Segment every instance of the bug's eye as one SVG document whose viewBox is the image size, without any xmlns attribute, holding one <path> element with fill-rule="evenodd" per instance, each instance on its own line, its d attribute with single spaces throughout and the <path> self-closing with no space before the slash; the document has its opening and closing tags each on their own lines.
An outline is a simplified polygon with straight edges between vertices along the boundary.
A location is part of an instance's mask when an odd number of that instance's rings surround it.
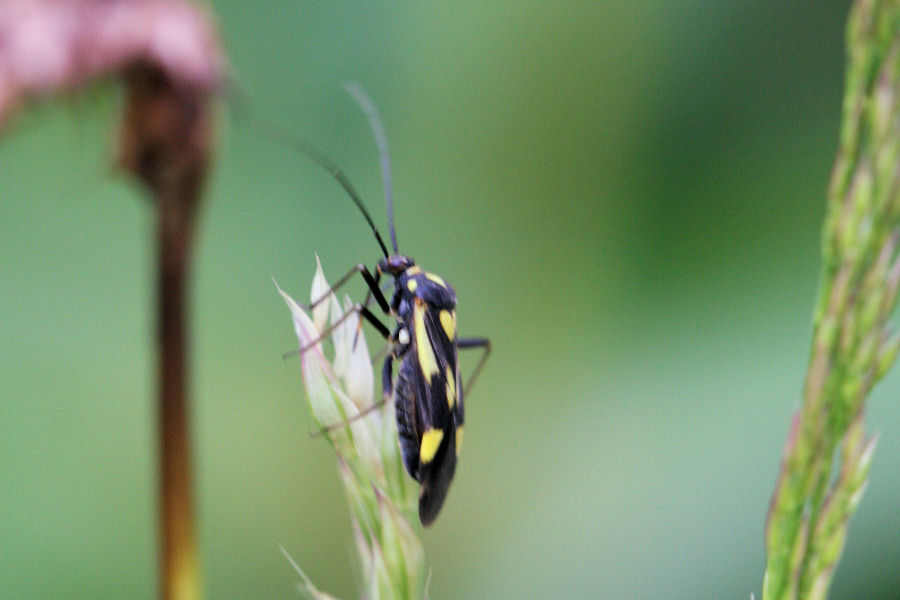
<svg viewBox="0 0 900 600">
<path fill-rule="evenodd" d="M 408 345 L 410 341 L 409 331 L 405 328 L 401 328 L 398 333 L 398 342 L 402 345 Z"/>
</svg>

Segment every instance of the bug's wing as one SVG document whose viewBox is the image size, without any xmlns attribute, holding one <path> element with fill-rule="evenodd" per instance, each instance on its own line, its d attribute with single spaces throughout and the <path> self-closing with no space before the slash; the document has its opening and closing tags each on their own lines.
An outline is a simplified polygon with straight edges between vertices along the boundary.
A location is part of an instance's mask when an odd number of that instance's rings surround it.
<svg viewBox="0 0 900 600">
<path fill-rule="evenodd" d="M 446 497 L 449 487 L 454 475 L 457 459 L 455 437 L 453 431 L 449 430 L 433 462 L 429 465 L 423 468 L 423 473 L 420 485 L 419 504 L 419 514 L 421 523 L 425 526 L 430 525 L 436 518 Z"/>
<path fill-rule="evenodd" d="M 446 327 L 441 318 L 441 313 L 452 314 L 451 311 L 434 308 L 426 304 L 416 305 L 414 313 L 415 333 L 414 339 L 416 354 L 422 376 L 419 381 L 420 390 L 418 410 L 425 428 L 443 429 L 449 422 L 454 422 L 458 392 L 458 350 L 455 338 L 455 320 L 452 327 Z"/>
<path fill-rule="evenodd" d="M 457 363 L 458 351 L 455 332 L 455 315 L 451 320 L 452 310 L 440 309 L 421 302 L 414 306 L 413 358 L 419 369 L 412 386 L 415 390 L 415 415 L 418 428 L 418 466 L 415 478 L 421 482 L 419 506 L 420 520 L 426 525 L 433 521 L 442 506 L 454 474 L 457 458 L 457 436 L 461 425 L 462 411 L 458 403 L 459 377 Z"/>
</svg>

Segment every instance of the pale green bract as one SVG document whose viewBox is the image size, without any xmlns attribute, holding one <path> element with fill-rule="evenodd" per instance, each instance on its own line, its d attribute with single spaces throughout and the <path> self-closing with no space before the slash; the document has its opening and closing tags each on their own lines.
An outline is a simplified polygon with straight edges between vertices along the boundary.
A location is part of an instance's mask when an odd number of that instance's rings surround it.
<svg viewBox="0 0 900 600">
<path fill-rule="evenodd" d="M 320 332 L 341 319 L 347 311 L 354 312 L 332 331 L 330 338 L 305 351 L 300 358 L 302 374 L 313 419 L 336 453 L 338 471 L 347 496 L 356 546 L 361 564 L 362 597 L 370 600 L 417 599 L 425 597 L 426 586 L 424 552 L 419 537 L 421 530 L 417 515 L 417 485 L 407 475 L 402 465 L 393 415 L 393 405 L 390 401 L 359 418 L 360 412 L 370 409 L 374 403 L 374 371 L 364 335 L 359 329 L 359 319 L 349 298 L 344 298 L 343 307 L 331 290 L 317 257 L 317 267 L 311 288 L 311 302 L 329 294 L 328 298 L 313 309 L 311 316 L 275 283 L 289 308 L 300 349 L 321 338 Z M 302 578 L 299 588 L 314 600 L 333 600 L 332 596 L 319 591 L 284 550 L 285 554 Z M 328 346 L 333 346 L 333 357 L 330 361 L 326 355 Z"/>
</svg>

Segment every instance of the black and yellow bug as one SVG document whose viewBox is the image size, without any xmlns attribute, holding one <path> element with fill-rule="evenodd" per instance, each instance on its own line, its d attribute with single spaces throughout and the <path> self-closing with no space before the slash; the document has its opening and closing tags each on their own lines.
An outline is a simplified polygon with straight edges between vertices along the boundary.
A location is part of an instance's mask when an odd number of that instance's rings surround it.
<svg viewBox="0 0 900 600">
<path fill-rule="evenodd" d="M 365 217 L 384 255 L 375 265 L 373 274 L 363 263 L 354 267 L 321 298 L 315 300 L 308 308 L 316 306 L 357 273 L 361 274 L 369 289 L 365 302 L 356 305 L 354 310 L 374 326 L 391 346 L 383 366 L 383 402 L 393 398 L 401 453 L 406 470 L 420 484 L 419 516 L 423 525 L 430 525 L 439 513 L 453 478 L 463 435 L 464 417 L 464 393 L 458 360 L 458 349 L 483 348 L 483 353 L 468 382 L 470 388 L 491 350 L 488 338 L 457 338 L 456 299 L 454 289 L 440 277 L 422 270 L 411 258 L 399 252 L 394 228 L 389 158 L 386 139 L 376 108 L 359 86 L 347 83 L 346 88 L 367 115 L 380 153 L 389 227 L 393 251 L 389 252 L 360 197 L 341 169 L 323 154 L 303 140 L 289 140 L 292 145 L 329 171 L 338 181 Z M 367 307 L 373 298 L 384 313 L 396 318 L 397 325 L 392 333 Z M 394 290 L 389 302 L 379 285 L 382 275 L 394 278 Z M 394 361 L 400 361 L 395 384 L 393 376 Z M 299 351 L 302 352 L 316 344 L 318 340 Z M 327 335 L 336 324 L 322 335 Z"/>
</svg>

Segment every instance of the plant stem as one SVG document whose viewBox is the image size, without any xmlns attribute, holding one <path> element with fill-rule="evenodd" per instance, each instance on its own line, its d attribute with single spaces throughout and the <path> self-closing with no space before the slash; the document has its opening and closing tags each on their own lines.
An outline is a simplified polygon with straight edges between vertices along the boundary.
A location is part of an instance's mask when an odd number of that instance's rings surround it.
<svg viewBox="0 0 900 600">
<path fill-rule="evenodd" d="M 208 162 L 211 121 L 208 91 L 179 86 L 160 70 L 147 66 L 136 66 L 127 75 L 128 91 L 120 161 L 147 185 L 157 208 L 158 304 L 158 393 L 160 596 L 163 600 L 193 600 L 201 596 L 192 497 L 188 386 L 188 331 L 187 292 L 195 217 Z"/>
<path fill-rule="evenodd" d="M 900 100 L 900 2 L 896 0 L 858 0 L 851 10 L 847 31 L 847 71 L 840 145 L 828 194 L 828 209 L 823 232 L 823 270 L 820 294 L 814 316 L 813 341 L 801 406 L 793 420 L 783 454 L 782 464 L 769 512 L 766 531 L 767 563 L 763 589 L 763 600 L 825 597 L 845 542 L 847 526 L 865 488 L 875 442 L 865 437 L 863 414 L 866 396 L 897 358 L 900 339 L 890 331 L 888 321 L 895 308 L 900 277 Z"/>
</svg>

